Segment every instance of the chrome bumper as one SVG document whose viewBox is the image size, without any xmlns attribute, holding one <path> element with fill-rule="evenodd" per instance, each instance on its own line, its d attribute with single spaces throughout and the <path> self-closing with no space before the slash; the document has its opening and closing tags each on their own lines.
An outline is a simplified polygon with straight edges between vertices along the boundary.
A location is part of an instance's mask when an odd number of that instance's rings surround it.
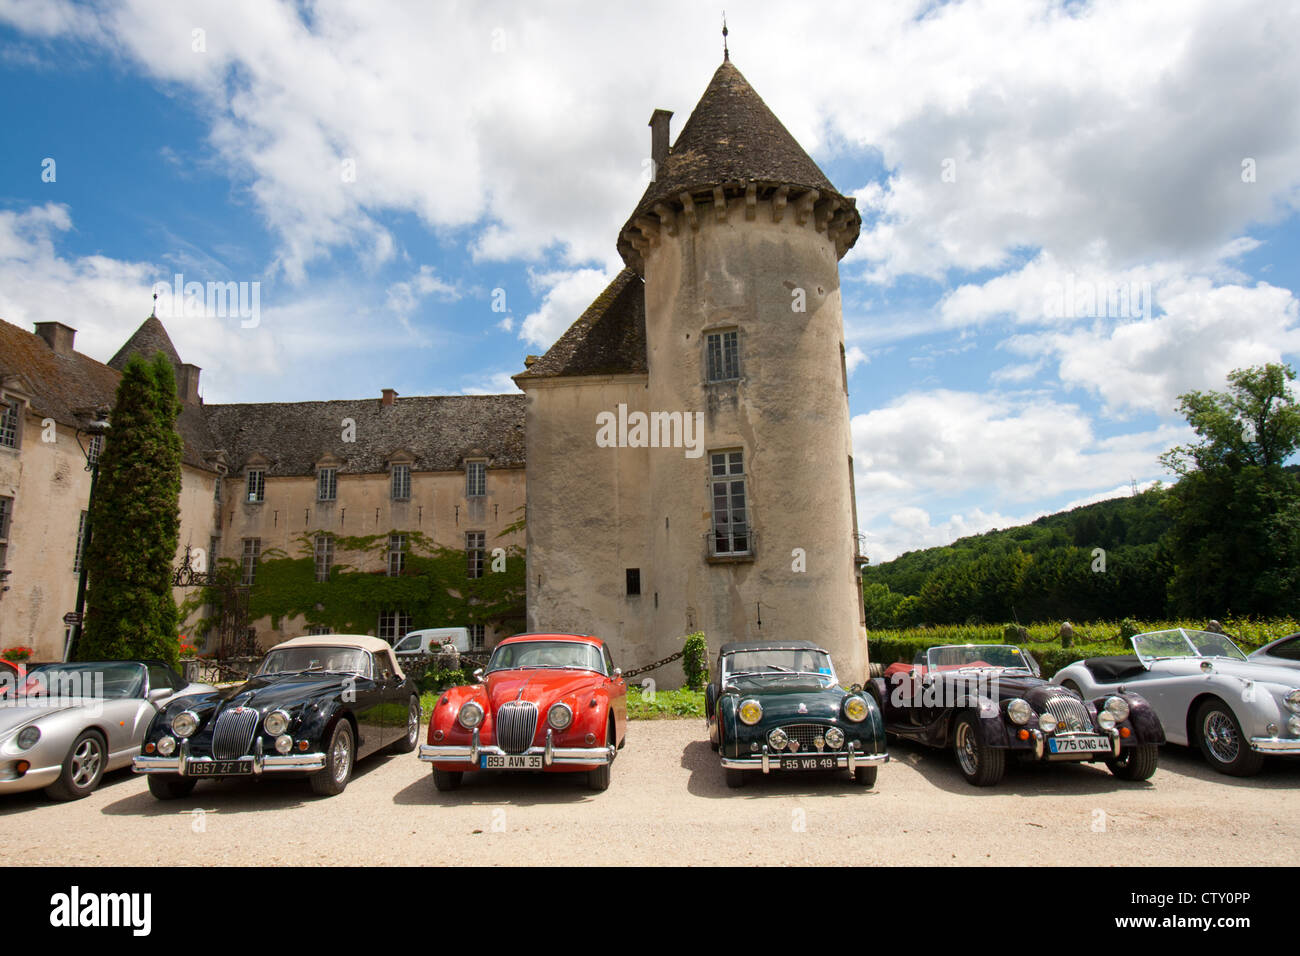
<svg viewBox="0 0 1300 956">
<path fill-rule="evenodd" d="M 519 754 L 509 754 L 497 745 L 481 745 L 479 731 L 475 729 L 470 745 L 420 745 L 419 760 L 430 762 L 443 762 L 466 763 L 478 766 L 481 755 L 514 756 L 541 755 L 544 767 L 560 764 L 606 765 L 613 762 L 616 749 L 614 745 L 603 747 L 554 747 L 553 742 L 553 732 L 548 728 L 545 746 L 533 746 Z"/>
<path fill-rule="evenodd" d="M 1254 737 L 1249 739 L 1251 748 L 1256 751 L 1271 753 L 1300 753 L 1300 739 L 1293 738 L 1261 737 Z"/>
<path fill-rule="evenodd" d="M 262 751 L 260 738 L 255 753 L 232 759 L 252 761 L 254 777 L 269 772 L 315 771 L 324 769 L 327 756 L 323 753 L 274 754 L 266 755 Z M 187 764 L 210 764 L 218 762 L 211 757 L 189 757 L 187 746 L 183 742 L 179 753 L 170 757 L 138 755 L 133 758 L 132 767 L 135 773 L 162 773 L 187 776 Z M 206 775 L 197 776 L 217 778 L 222 775 Z"/>
<path fill-rule="evenodd" d="M 760 754 L 752 757 L 731 758 L 725 756 L 721 758 L 722 766 L 727 769 L 750 770 L 759 770 L 765 774 L 770 773 L 774 763 L 779 770 L 781 757 L 801 756 L 793 753 L 772 753 L 766 743 Z M 889 762 L 889 753 L 870 754 L 860 753 L 850 747 L 847 751 L 839 752 L 817 751 L 802 755 L 821 758 L 832 756 L 836 758 L 836 767 L 853 771 L 859 766 L 875 766 Z"/>
</svg>

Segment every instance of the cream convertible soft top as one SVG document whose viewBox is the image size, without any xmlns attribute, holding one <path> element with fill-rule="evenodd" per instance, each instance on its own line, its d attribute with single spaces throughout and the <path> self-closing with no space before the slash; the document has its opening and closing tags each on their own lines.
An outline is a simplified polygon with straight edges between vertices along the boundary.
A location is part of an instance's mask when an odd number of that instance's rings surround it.
<svg viewBox="0 0 1300 956">
<path fill-rule="evenodd" d="M 375 654 L 385 654 L 392 668 L 399 678 L 405 679 L 405 675 L 398 664 L 391 646 L 384 640 L 366 635 L 353 635 L 332 634 L 328 635 L 306 636 L 293 638 L 276 645 L 269 650 L 273 651 L 280 649 L 306 646 L 359 648 Z"/>
</svg>

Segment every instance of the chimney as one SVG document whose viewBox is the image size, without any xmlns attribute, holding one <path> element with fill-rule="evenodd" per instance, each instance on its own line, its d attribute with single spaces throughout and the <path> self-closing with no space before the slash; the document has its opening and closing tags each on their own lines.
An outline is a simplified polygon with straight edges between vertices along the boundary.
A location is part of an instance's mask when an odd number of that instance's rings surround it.
<svg viewBox="0 0 1300 956">
<path fill-rule="evenodd" d="M 394 389 L 388 388 L 382 390 L 381 407 L 392 407 L 398 394 Z"/>
<path fill-rule="evenodd" d="M 177 370 L 177 378 L 178 394 L 183 404 L 188 405 L 196 405 L 200 402 L 198 392 L 201 369 L 197 366 L 189 363 L 182 363 Z"/>
<path fill-rule="evenodd" d="M 56 354 L 66 355 L 73 353 L 76 330 L 57 321 L 35 322 L 35 331 Z"/>
<path fill-rule="evenodd" d="M 654 164 L 655 179 L 657 177 L 657 169 L 666 159 L 669 153 L 669 127 L 672 111 L 657 108 L 653 113 L 648 125 L 652 128 L 652 137 L 651 158 Z"/>
</svg>

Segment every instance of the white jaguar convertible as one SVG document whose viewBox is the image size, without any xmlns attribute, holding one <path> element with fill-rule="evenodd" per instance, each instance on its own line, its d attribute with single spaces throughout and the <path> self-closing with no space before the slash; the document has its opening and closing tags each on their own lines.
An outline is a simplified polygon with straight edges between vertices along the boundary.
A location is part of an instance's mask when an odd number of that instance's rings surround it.
<svg viewBox="0 0 1300 956">
<path fill-rule="evenodd" d="M 1193 629 L 1178 628 L 1135 635 L 1132 639 L 1134 655 L 1094 658 L 1078 661 L 1060 670 L 1051 681 L 1081 693 L 1085 699 L 1130 691 L 1144 696 L 1159 717 L 1169 742 L 1199 747 L 1211 766 L 1225 774 L 1248 777 L 1261 770 L 1265 754 L 1300 755 L 1300 671 L 1246 656 L 1226 635 Z"/>
</svg>

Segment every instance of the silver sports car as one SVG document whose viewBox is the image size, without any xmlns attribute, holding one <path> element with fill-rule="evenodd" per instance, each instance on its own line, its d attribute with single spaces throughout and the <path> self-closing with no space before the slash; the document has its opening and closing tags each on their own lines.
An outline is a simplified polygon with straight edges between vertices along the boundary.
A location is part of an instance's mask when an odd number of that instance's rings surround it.
<svg viewBox="0 0 1300 956">
<path fill-rule="evenodd" d="M 1260 771 L 1265 754 L 1300 755 L 1300 672 L 1246 656 L 1226 635 L 1192 629 L 1176 628 L 1135 635 L 1132 639 L 1135 655 L 1093 658 L 1076 662 L 1058 671 L 1051 681 L 1078 690 L 1087 699 L 1113 692 L 1133 691 L 1146 699 L 1159 716 L 1169 742 L 1199 747 L 1212 767 L 1226 775 L 1249 776 Z"/>
<path fill-rule="evenodd" d="M 1300 670 L 1300 633 L 1295 633 L 1271 642 L 1252 652 L 1249 656 L 1249 660 Z"/>
<path fill-rule="evenodd" d="M 76 800 L 95 790 L 105 772 L 129 765 L 140 750 L 143 736 L 155 714 L 173 698 L 214 691 L 210 685 L 188 684 L 169 667 L 159 662 L 117 661 L 43 665 L 29 670 L 23 681 L 0 700 L 0 794 L 42 789 L 54 800 Z"/>
</svg>

